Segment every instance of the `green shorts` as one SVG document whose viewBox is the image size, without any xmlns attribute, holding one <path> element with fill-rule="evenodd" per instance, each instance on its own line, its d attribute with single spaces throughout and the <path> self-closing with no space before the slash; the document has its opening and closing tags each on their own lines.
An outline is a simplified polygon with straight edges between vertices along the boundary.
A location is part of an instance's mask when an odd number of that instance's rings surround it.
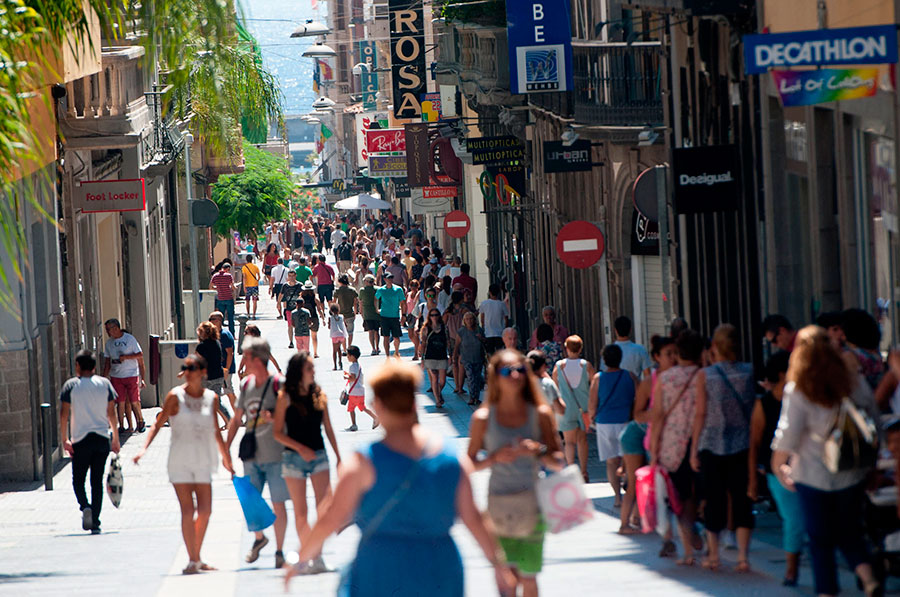
<svg viewBox="0 0 900 597">
<path fill-rule="evenodd" d="M 542 569 L 544 536 L 546 529 L 546 525 L 542 519 L 537 525 L 531 536 L 522 538 L 498 537 L 498 541 L 504 552 L 508 564 L 524 576 L 536 576 Z"/>
</svg>

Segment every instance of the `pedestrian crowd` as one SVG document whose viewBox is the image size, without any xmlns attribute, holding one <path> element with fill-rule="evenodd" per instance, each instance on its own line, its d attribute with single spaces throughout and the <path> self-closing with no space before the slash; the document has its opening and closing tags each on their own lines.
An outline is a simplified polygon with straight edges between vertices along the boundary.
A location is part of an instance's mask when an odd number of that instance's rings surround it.
<svg viewBox="0 0 900 597">
<path fill-rule="evenodd" d="M 884 414 L 900 412 L 900 352 L 883 359 L 878 321 L 861 309 L 822 314 L 814 324 L 795 332 L 787 318 L 772 314 L 761 323 L 770 354 L 759 376 L 742 350 L 746 345 L 735 326 L 721 323 L 708 338 L 676 318 L 668 336 L 653 336 L 648 349 L 632 340 L 632 321 L 623 316 L 614 320 L 614 338 L 592 363 L 582 338 L 563 326 L 554 307 L 547 306 L 524 347 L 511 323 L 510 300 L 501 285 L 491 283 L 481 301 L 469 265 L 435 247 L 418 228 L 389 220 L 316 218 L 268 227 L 261 239 L 242 246 L 241 282 L 234 281 L 232 260 L 220 262 L 212 276 L 217 309 L 197 327 L 198 346 L 181 365 L 183 384 L 172 389 L 134 462 L 138 463 L 165 424 L 171 428 L 168 474 L 180 504 L 189 575 L 212 569 L 200 556 L 211 509 L 211 478 L 219 463 L 233 475 L 232 444 L 243 426 L 238 452 L 246 476 L 259 492 L 268 485 L 274 513 L 275 567 L 286 567 L 287 501 L 292 501 L 300 562 L 288 565 L 287 578 L 329 570 L 321 556 L 324 540 L 355 521 L 362 533 L 356 557 L 342 576 L 342 594 L 463 594 L 462 561 L 449 529 L 459 516 L 496 570 L 497 588 L 505 594 L 536 595 L 547 525 L 536 503 L 539 472 L 576 464 L 588 483 L 589 440 L 594 442 L 620 516 L 618 533 L 628 535 L 655 530 L 662 536 L 658 557 L 674 557 L 679 565 L 719 570 L 721 547 L 735 544 L 738 572 L 751 572 L 750 543 L 758 501 L 771 501 L 783 522 L 784 585 L 796 586 L 803 547 L 808 546 L 817 594 L 838 594 L 836 552 L 840 551 L 868 596 L 883 591 L 870 548 L 875 541 L 865 520 L 874 509 L 867 490 L 889 482 L 897 471 L 877 469 L 878 435 L 900 457 L 900 435 L 894 418 L 879 430 Z M 145 430 L 138 398 L 145 376 L 141 348 L 116 320 L 109 320 L 104 377 L 94 375 L 94 355 L 84 352 L 76 360 L 76 376 L 63 388 L 60 432 L 73 459 L 73 481 L 85 529 L 99 531 L 103 466 L 109 451 L 119 451 L 119 433 Z M 315 379 L 319 329 L 328 329 L 334 371 L 342 371 L 345 382 L 339 401 L 349 414 L 349 431 L 358 431 L 358 412 L 385 431 L 383 439 L 342 459 L 324 392 Z M 473 407 L 467 455 L 460 454 L 418 424 L 415 395 L 426 377 L 436 408 L 445 409 L 444 389 L 448 384 Z M 255 324 L 245 327 L 240 366 L 235 363 L 234 302 L 243 293 L 249 318 L 255 319 L 262 278 L 287 328 L 288 347 L 296 348 L 283 373 Z M 372 372 L 363 372 L 360 349 L 353 341 L 358 315 L 373 355 L 395 356 Z M 486 517 L 474 505 L 470 474 L 490 469 Z M 641 488 L 649 485 L 667 498 L 668 513 L 650 509 Z M 245 561 L 255 562 L 270 540 L 259 530 Z M 311 483 L 319 515 L 312 525 L 307 511 L 307 478 Z M 404 328 L 413 346 L 410 362 L 402 362 L 399 350 Z M 339 464 L 338 481 L 332 488 L 329 470 Z M 91 471 L 91 502 L 83 486 Z M 896 496 L 891 512 L 900 530 Z M 336 462 L 329 462 L 326 439 Z M 366 387 L 375 395 L 367 404 Z"/>
</svg>

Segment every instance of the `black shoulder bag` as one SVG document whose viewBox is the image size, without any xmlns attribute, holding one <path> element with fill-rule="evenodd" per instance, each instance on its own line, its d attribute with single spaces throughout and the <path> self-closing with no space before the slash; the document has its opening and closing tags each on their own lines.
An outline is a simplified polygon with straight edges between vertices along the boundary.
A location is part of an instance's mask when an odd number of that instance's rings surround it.
<svg viewBox="0 0 900 597">
<path fill-rule="evenodd" d="M 252 431 L 246 431 L 241 440 L 239 446 L 238 454 L 240 459 L 244 461 L 252 460 L 255 456 L 257 448 L 257 443 L 255 434 L 256 428 L 260 414 L 264 407 L 264 399 L 272 379 L 272 377 L 269 377 L 263 390 L 254 423 Z"/>
</svg>

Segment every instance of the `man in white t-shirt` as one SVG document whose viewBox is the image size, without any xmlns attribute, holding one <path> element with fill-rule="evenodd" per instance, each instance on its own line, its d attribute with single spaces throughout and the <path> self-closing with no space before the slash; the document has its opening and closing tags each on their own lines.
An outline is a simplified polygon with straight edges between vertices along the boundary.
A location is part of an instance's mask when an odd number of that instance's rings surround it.
<svg viewBox="0 0 900 597">
<path fill-rule="evenodd" d="M 106 343 L 104 353 L 106 359 L 103 376 L 109 378 L 117 395 L 118 427 L 119 434 L 135 430 L 141 434 L 145 429 L 145 423 L 142 414 L 140 402 L 140 389 L 146 387 L 145 376 L 145 368 L 141 346 L 132 334 L 122 331 L 119 320 L 113 318 L 106 321 L 104 325 L 109 338 Z M 132 414 L 135 422 L 132 428 Z M 123 427 L 123 417 L 127 427 Z"/>
<path fill-rule="evenodd" d="M 627 316 L 619 316 L 614 323 L 614 327 L 616 338 L 614 343 L 622 349 L 622 357 L 620 368 L 630 372 L 639 379 L 646 379 L 650 374 L 653 363 L 648 351 L 641 345 L 629 340 L 632 328 L 632 321 Z M 606 370 L 604 363 L 602 370 Z"/>
<path fill-rule="evenodd" d="M 490 355 L 503 347 L 502 332 L 508 326 L 509 310 L 505 301 L 499 300 L 501 290 L 499 284 L 491 284 L 489 288 L 489 298 L 481 303 L 478 310 L 480 314 L 481 324 L 484 331 L 486 352 Z"/>
<path fill-rule="evenodd" d="M 282 319 L 283 310 L 281 305 L 280 296 L 282 287 L 287 280 L 288 269 L 284 264 L 283 259 L 279 258 L 276 265 L 272 269 L 272 287 L 270 290 L 270 296 L 276 299 L 277 305 L 278 319 Z"/>
<path fill-rule="evenodd" d="M 94 534 L 100 534 L 100 515 L 104 490 L 103 485 L 104 468 L 110 449 L 118 454 L 120 446 L 115 406 L 116 392 L 108 379 L 95 375 L 96 360 L 90 351 L 82 350 L 75 357 L 76 377 L 71 378 L 64 384 L 60 393 L 59 437 L 65 450 L 72 458 L 73 487 L 82 515 L 82 528 Z M 90 470 L 91 498 L 88 502 L 85 490 L 85 483 L 88 471 Z M 113 436 L 110 445 L 110 428 Z"/>
<path fill-rule="evenodd" d="M 451 261 L 442 267 L 439 272 L 439 278 L 442 279 L 446 276 L 450 276 L 452 281 L 461 274 L 461 260 L 459 256 L 454 256 Z"/>
</svg>

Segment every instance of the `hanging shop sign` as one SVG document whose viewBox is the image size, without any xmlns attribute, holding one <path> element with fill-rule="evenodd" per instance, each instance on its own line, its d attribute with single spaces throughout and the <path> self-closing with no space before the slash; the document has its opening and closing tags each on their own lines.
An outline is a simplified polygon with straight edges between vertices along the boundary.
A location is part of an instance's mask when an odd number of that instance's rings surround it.
<svg viewBox="0 0 900 597">
<path fill-rule="evenodd" d="M 659 223 L 651 220 L 636 209 L 633 210 L 631 231 L 630 238 L 630 255 L 659 256 Z"/>
<path fill-rule="evenodd" d="M 743 37 L 745 66 L 747 74 L 762 74 L 771 68 L 807 66 L 854 65 L 896 63 L 898 59 L 897 30 L 894 25 L 861 27 L 747 35 Z"/>
<path fill-rule="evenodd" d="M 665 171 L 659 168 L 654 167 L 650 167 L 641 172 L 636 179 L 632 189 L 633 202 L 636 209 L 642 216 L 655 223 L 658 222 L 659 203 L 658 194 L 658 183 L 657 176 L 665 176 Z"/>
<path fill-rule="evenodd" d="M 420 118 L 422 112 L 419 97 L 426 92 L 426 74 L 423 5 L 423 0 L 389 0 L 390 33 L 394 115 L 398 118 Z"/>
<path fill-rule="evenodd" d="M 445 186 L 427 186 L 423 188 L 423 197 L 426 199 L 451 198 L 457 196 L 457 187 Z"/>
<path fill-rule="evenodd" d="M 370 154 L 368 162 L 369 176 L 379 178 L 402 177 L 406 177 L 407 173 L 407 161 L 406 156 L 401 154 L 393 155 Z"/>
<path fill-rule="evenodd" d="M 593 265 L 602 257 L 605 247 L 604 236 L 598 227 L 588 221 L 574 221 L 565 225 L 558 234 L 555 243 L 557 253 L 562 261 L 568 266 L 578 269 L 584 269 Z"/>
<path fill-rule="evenodd" d="M 411 189 L 406 178 L 404 177 L 402 178 L 396 178 L 393 180 L 394 188 L 394 193 L 397 198 L 411 198 Z"/>
<path fill-rule="evenodd" d="M 877 92 L 879 72 L 878 68 L 854 68 L 852 69 L 825 69 L 813 71 L 792 71 L 772 70 L 772 76 L 784 107 L 812 105 L 832 101 L 855 99 L 874 96 Z"/>
<path fill-rule="evenodd" d="M 411 191 L 411 206 L 410 213 L 413 215 L 421 215 L 429 213 L 447 213 L 453 209 L 453 197 L 443 197 L 429 198 L 425 197 L 423 188 L 413 188 Z"/>
<path fill-rule="evenodd" d="M 407 175 L 409 187 L 421 187 L 428 186 L 430 181 L 430 168 L 429 157 L 430 151 L 428 127 L 425 123 L 405 124 L 405 134 L 408 170 Z"/>
<path fill-rule="evenodd" d="M 738 153 L 736 145 L 722 145 L 688 148 L 678 148 L 673 150 L 674 206 L 677 213 L 698 213 L 733 210 L 737 208 L 741 191 L 738 182 Z"/>
<path fill-rule="evenodd" d="M 467 140 L 466 145 L 467 152 L 471 153 L 474 165 L 487 164 L 516 164 L 525 158 L 525 146 L 519 138 L 514 136 L 502 136 L 500 137 L 491 137 L 471 138 Z"/>
<path fill-rule="evenodd" d="M 544 172 L 549 173 L 559 173 L 591 170 L 591 144 L 589 140 L 576 140 L 573 144 L 565 147 L 561 141 L 547 141 L 543 143 L 544 157 Z"/>
<path fill-rule="evenodd" d="M 146 206 L 145 179 L 138 179 L 109 180 L 97 181 L 84 181 L 76 184 L 73 190 L 73 205 L 75 209 L 87 213 L 138 211 L 143 211 Z"/>
<path fill-rule="evenodd" d="M 365 112 L 356 115 L 356 127 L 357 149 L 358 153 L 357 158 L 357 167 L 362 168 L 367 167 L 369 153 L 366 143 L 366 132 L 373 124 L 378 123 L 380 127 L 387 128 L 388 116 L 387 112 Z"/>
<path fill-rule="evenodd" d="M 366 148 L 369 154 L 378 153 L 401 152 L 406 151 L 406 146 L 405 133 L 404 129 L 370 129 L 365 131 L 366 141 Z"/>
<path fill-rule="evenodd" d="M 524 190 L 520 190 L 521 187 L 517 187 L 515 180 L 519 178 L 518 174 L 521 170 L 522 186 L 524 188 L 524 169 L 516 168 L 509 175 L 502 172 L 497 172 L 490 167 L 486 167 L 479 180 L 479 185 L 486 205 L 498 202 L 502 205 L 516 205 L 524 194 Z"/>
<path fill-rule="evenodd" d="M 361 89 L 363 96 L 362 101 L 364 110 L 375 110 L 377 106 L 376 99 L 376 94 L 378 90 L 378 73 L 374 71 L 378 68 L 377 49 L 375 43 L 367 40 L 363 40 L 358 42 L 360 62 L 368 67 L 368 70 L 363 70 L 360 76 Z"/>
<path fill-rule="evenodd" d="M 423 122 L 437 122 L 445 120 L 442 110 L 442 94 L 438 92 L 436 93 L 425 93 L 420 96 L 422 112 L 422 118 Z"/>
<path fill-rule="evenodd" d="M 457 157 L 454 151 L 449 139 L 444 138 L 440 138 L 432 142 L 430 150 L 430 171 L 432 184 L 456 186 L 462 184 L 462 173 L 463 169 L 461 160 Z"/>
<path fill-rule="evenodd" d="M 507 14 L 510 75 L 510 90 L 518 94 L 568 91 L 573 89 L 571 30 L 569 17 L 570 11 L 569 0 L 519 0 L 506 2 Z"/>
</svg>

